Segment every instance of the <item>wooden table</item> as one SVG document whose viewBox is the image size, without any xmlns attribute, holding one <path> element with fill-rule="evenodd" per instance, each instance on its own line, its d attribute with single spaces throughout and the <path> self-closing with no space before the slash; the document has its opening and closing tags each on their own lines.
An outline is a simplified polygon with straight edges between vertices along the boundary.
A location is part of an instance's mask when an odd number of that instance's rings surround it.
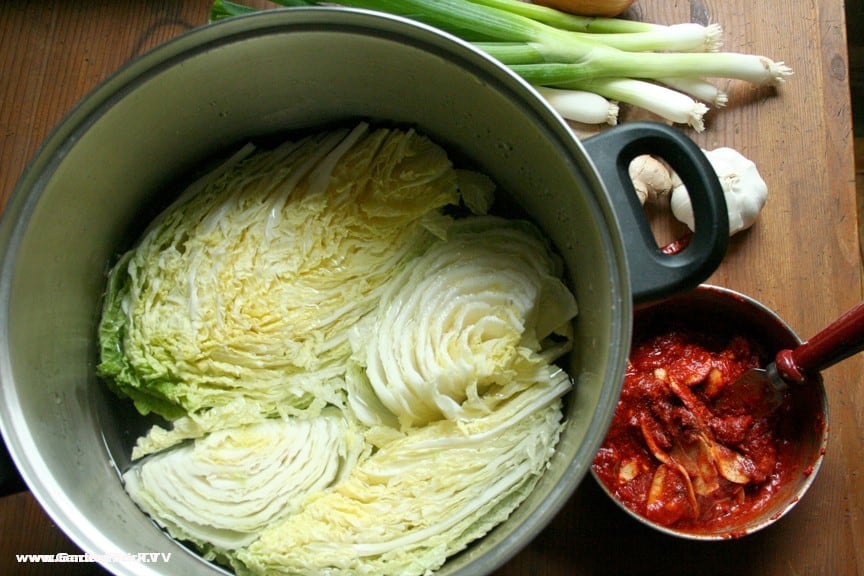
<svg viewBox="0 0 864 576">
<path fill-rule="evenodd" d="M 692 137 L 705 148 L 732 146 L 756 162 L 770 189 L 769 203 L 756 227 L 733 239 L 727 258 L 710 281 L 748 293 L 775 309 L 804 336 L 812 334 L 861 298 L 861 262 L 858 237 L 843 4 L 838 0 L 811 2 L 728 0 L 643 0 L 631 13 L 647 20 L 668 23 L 707 19 L 724 24 L 728 50 L 760 53 L 791 65 L 796 74 L 779 90 L 733 85 L 729 107 L 710 114 L 708 130 Z M 769 529 L 737 541 L 701 543 L 679 541 L 648 530 L 612 506 L 589 478 L 543 534 L 498 573 L 502 575 L 641 574 L 751 574 L 784 576 L 794 574 L 864 575 L 864 361 L 859 356 L 824 373 L 829 397 L 831 438 L 824 466 L 808 494 L 792 512 Z M 174 36 L 206 22 L 210 0 L 13 2 L 0 3 L 0 204 L 5 202 L 42 139 L 78 100 L 129 59 Z M 45 565 L 15 563 L 15 553 L 79 553 L 27 493 L 0 498 L 0 574 L 103 574 L 99 566 L 83 564 Z"/>
</svg>

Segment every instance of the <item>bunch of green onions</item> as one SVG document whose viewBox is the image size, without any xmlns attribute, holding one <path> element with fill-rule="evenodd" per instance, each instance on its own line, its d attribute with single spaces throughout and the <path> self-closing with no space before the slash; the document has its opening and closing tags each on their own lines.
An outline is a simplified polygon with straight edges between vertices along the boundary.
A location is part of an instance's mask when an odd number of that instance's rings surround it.
<svg viewBox="0 0 864 576">
<path fill-rule="evenodd" d="M 736 79 L 758 84 L 780 85 L 793 71 L 782 63 L 757 55 L 720 51 L 722 31 L 718 24 L 704 25 L 689 23 L 668 26 L 616 18 L 581 17 L 520 0 L 336 0 L 339 5 L 380 11 L 420 21 L 459 36 L 503 63 L 535 87 L 562 116 L 576 122 L 617 124 L 618 101 L 642 108 L 673 123 L 687 124 L 699 131 L 704 130 L 704 117 L 710 106 L 723 107 L 727 100 L 726 93 L 708 79 Z M 225 0 L 215 0 L 211 12 L 211 21 L 251 12 L 257 9 Z M 314 6 L 334 3 L 314 0 L 275 0 L 281 6 Z"/>
</svg>

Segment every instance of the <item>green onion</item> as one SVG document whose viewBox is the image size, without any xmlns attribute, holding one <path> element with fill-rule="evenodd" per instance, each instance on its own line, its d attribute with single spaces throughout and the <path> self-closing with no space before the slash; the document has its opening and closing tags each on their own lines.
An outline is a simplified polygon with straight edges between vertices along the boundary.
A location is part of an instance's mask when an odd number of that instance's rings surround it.
<svg viewBox="0 0 864 576">
<path fill-rule="evenodd" d="M 692 77 L 696 73 L 703 77 L 710 77 L 738 79 L 757 84 L 781 85 L 792 71 L 781 62 L 775 62 L 761 56 L 728 52 L 720 53 L 625 53 L 606 47 L 597 47 L 578 62 L 549 62 L 546 53 L 547 62 L 542 64 L 525 64 L 514 68 L 524 79 L 537 84 L 567 86 L 568 83 L 601 77 L 625 77 L 649 79 L 680 77 Z M 543 53 L 541 47 L 534 45 L 538 52 Z"/>
<path fill-rule="evenodd" d="M 706 27 L 695 23 L 685 23 L 643 32 L 607 34 L 593 34 L 573 32 L 587 36 L 586 40 L 595 41 L 614 48 L 627 51 L 683 51 L 714 52 L 718 51 L 722 42 L 722 29 L 718 24 L 713 24 Z"/>
<path fill-rule="evenodd" d="M 571 40 L 579 38 L 588 42 L 596 43 L 624 51 L 640 52 L 660 50 L 686 52 L 716 52 L 720 44 L 721 31 L 719 26 L 703 27 L 697 24 L 678 24 L 661 31 L 612 34 L 591 34 L 572 32 Z M 541 44 L 533 43 L 505 42 L 530 49 L 538 54 L 545 53 L 548 58 L 555 58 L 556 54 Z M 477 42 L 480 47 L 491 52 L 496 49 L 495 42 Z M 568 56 L 561 55 L 562 59 Z"/>
<path fill-rule="evenodd" d="M 426 23 L 450 32 L 458 32 L 469 31 L 489 39 L 507 41 L 527 42 L 536 41 L 544 29 L 559 31 L 541 23 L 507 11 L 488 7 L 466 0 L 339 0 L 338 3 L 345 6 L 375 10 L 403 16 Z"/>
<path fill-rule="evenodd" d="M 717 51 L 721 43 L 722 27 L 717 23 L 704 26 L 693 23 L 677 24 L 668 26 L 616 18 L 588 17 L 565 13 L 554 9 L 518 0 L 466 0 L 474 3 L 504 10 L 562 30 L 591 34 L 593 40 L 625 50 L 636 50 Z"/>
<path fill-rule="evenodd" d="M 651 82 L 627 78 L 597 78 L 578 82 L 572 82 L 572 89 L 588 91 L 601 95 L 607 98 L 624 102 L 637 106 L 675 123 L 687 124 L 699 132 L 705 129 L 703 119 L 708 110 L 707 106 L 682 93 Z"/>
<path fill-rule="evenodd" d="M 543 54 L 532 45 L 518 42 L 475 42 L 474 45 L 494 58 L 509 66 L 527 64 L 542 64 L 546 63 L 546 59 Z"/>
<path fill-rule="evenodd" d="M 501 9 L 564 30 L 592 33 L 629 33 L 646 32 L 664 28 L 664 26 L 650 23 L 614 18 L 592 17 L 570 14 L 551 8 L 518 0 L 467 0 L 471 2 L 493 8 Z"/>
<path fill-rule="evenodd" d="M 540 95 L 565 119 L 586 124 L 603 124 L 616 125 L 618 121 L 619 105 L 594 92 L 579 90 L 566 90 L 544 87 L 536 87 Z"/>
<path fill-rule="evenodd" d="M 666 119 L 683 117 L 676 106 L 674 114 L 661 103 L 650 104 L 631 91 L 630 87 L 651 84 L 644 94 L 668 98 L 673 91 L 681 106 L 695 98 L 719 107 L 725 103 L 725 94 L 704 78 L 728 78 L 759 84 L 779 85 L 793 72 L 788 67 L 763 56 L 718 51 L 722 32 L 719 25 L 678 24 L 669 26 L 610 18 L 589 18 L 576 16 L 520 0 L 336 0 L 340 5 L 385 12 L 420 21 L 461 37 L 506 65 L 536 87 L 586 91 L 595 88 L 607 99 L 610 91 L 624 95 L 619 100 L 653 110 L 664 110 Z M 226 0 L 216 0 L 211 15 L 212 20 L 244 12 L 240 6 Z M 316 0 L 276 0 L 282 6 L 325 5 L 332 3 Z M 695 127 L 701 126 L 701 114 L 697 120 L 690 113 L 686 122 Z M 624 79 L 657 81 L 637 84 L 621 83 Z M 605 78 L 613 82 L 599 82 Z"/>
<path fill-rule="evenodd" d="M 673 89 L 691 96 L 699 100 L 717 107 L 724 107 L 728 101 L 728 97 L 725 92 L 715 85 L 701 78 L 689 77 L 677 77 L 673 78 L 658 78 L 657 81 Z"/>
</svg>

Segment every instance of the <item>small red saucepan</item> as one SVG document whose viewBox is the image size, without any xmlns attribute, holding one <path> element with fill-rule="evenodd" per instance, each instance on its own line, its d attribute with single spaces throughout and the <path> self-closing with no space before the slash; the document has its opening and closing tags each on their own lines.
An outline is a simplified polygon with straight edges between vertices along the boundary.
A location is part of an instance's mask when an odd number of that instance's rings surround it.
<svg viewBox="0 0 864 576">
<path fill-rule="evenodd" d="M 819 370 L 861 349 L 861 305 L 805 344 L 781 317 L 754 299 L 729 289 L 705 285 L 636 312 L 633 341 L 624 388 L 609 430 L 592 467 L 592 474 L 607 494 L 628 514 L 645 524 L 667 534 L 696 540 L 717 540 L 741 537 L 771 525 L 790 511 L 812 485 L 822 462 L 828 439 L 828 404 Z M 790 374 L 785 366 L 796 366 L 795 384 L 783 385 L 775 405 L 775 387 L 764 377 L 757 387 L 749 370 L 767 368 L 776 359 L 779 374 Z M 744 385 L 735 382 L 745 374 Z"/>
</svg>

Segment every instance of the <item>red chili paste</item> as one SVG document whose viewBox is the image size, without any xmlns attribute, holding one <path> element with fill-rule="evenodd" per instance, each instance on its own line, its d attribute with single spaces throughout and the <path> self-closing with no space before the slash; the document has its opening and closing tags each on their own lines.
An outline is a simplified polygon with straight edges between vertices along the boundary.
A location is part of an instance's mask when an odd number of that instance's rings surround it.
<svg viewBox="0 0 864 576">
<path fill-rule="evenodd" d="M 724 387 L 749 369 L 764 364 L 752 343 L 742 336 L 723 337 L 679 329 L 671 329 L 634 345 L 628 364 L 622 393 L 607 436 L 592 465 L 596 476 L 617 499 L 635 513 L 660 525 L 690 532 L 715 532 L 758 513 L 777 490 L 791 478 L 796 467 L 791 442 L 778 424 L 778 414 L 760 415 L 748 413 L 746 405 L 716 404 L 712 401 Z"/>
</svg>

